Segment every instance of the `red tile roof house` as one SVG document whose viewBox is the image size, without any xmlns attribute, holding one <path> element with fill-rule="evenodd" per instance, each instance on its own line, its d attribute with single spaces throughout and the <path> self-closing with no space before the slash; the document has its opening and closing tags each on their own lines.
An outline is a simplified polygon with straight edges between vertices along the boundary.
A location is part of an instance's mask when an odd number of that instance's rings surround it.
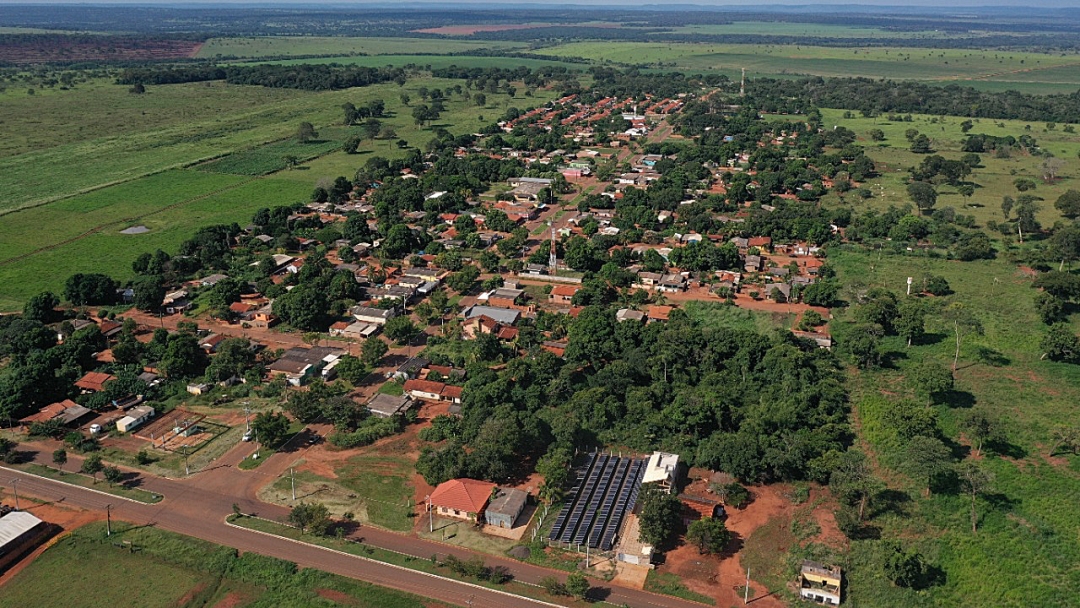
<svg viewBox="0 0 1080 608">
<path fill-rule="evenodd" d="M 573 285 L 555 285 L 552 289 L 549 295 L 549 301 L 556 303 L 569 304 L 574 296 L 581 288 Z"/>
<path fill-rule="evenodd" d="M 441 516 L 468 521 L 477 522 L 481 516 L 496 487 L 496 484 L 465 478 L 446 481 L 435 488 L 429 499 L 429 509 L 433 509 L 435 513 Z"/>
<path fill-rule="evenodd" d="M 98 372 L 89 372 L 74 384 L 77 388 L 81 389 L 83 393 L 96 392 L 104 390 L 104 384 L 109 381 L 115 380 L 117 378 L 110 374 Z"/>
</svg>

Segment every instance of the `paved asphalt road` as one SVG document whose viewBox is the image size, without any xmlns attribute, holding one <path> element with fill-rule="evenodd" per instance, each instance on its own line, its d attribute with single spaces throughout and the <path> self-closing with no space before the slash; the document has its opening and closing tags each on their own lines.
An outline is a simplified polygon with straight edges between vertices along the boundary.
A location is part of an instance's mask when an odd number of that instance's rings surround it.
<svg viewBox="0 0 1080 608">
<path fill-rule="evenodd" d="M 261 502 L 255 496 L 256 489 L 285 472 L 297 456 L 297 451 L 276 453 L 254 471 L 244 471 L 233 466 L 255 449 L 251 444 L 241 443 L 224 455 L 215 466 L 185 479 L 167 479 L 138 472 L 137 487 L 163 495 L 165 499 L 154 505 L 139 503 L 0 467 L 5 477 L 17 478 L 20 493 L 100 511 L 111 503 L 113 517 L 139 525 L 150 525 L 246 551 L 250 551 L 295 562 L 301 566 L 314 568 L 462 606 L 488 608 L 551 606 L 545 603 L 502 593 L 450 579 L 435 577 L 414 571 L 232 526 L 223 521 L 236 505 L 245 513 L 273 520 L 282 520 L 288 515 L 288 508 Z M 365 526 L 352 536 L 370 545 L 426 559 L 435 554 L 442 556 L 452 554 L 464 559 L 480 555 L 488 566 L 504 565 L 518 581 L 535 584 L 547 576 L 565 577 L 565 573 L 402 534 Z M 600 584 L 593 591 L 610 603 L 638 608 L 700 608 L 702 604 L 624 587 Z M 36 449 L 33 459 L 40 464 L 49 464 L 52 445 L 20 444 L 23 449 Z M 70 454 L 67 470 L 79 470 L 82 458 Z"/>
</svg>

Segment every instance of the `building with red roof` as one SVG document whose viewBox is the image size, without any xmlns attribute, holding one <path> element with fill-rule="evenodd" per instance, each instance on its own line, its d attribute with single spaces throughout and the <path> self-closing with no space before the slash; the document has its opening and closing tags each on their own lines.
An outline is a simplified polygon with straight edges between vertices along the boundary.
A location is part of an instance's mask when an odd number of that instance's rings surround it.
<svg viewBox="0 0 1080 608">
<path fill-rule="evenodd" d="M 115 380 L 117 378 L 110 374 L 99 372 L 89 372 L 76 382 L 75 386 L 84 392 L 98 392 L 104 390 L 104 384 L 109 381 Z"/>
<path fill-rule="evenodd" d="M 465 478 L 448 480 L 436 487 L 429 498 L 429 509 L 434 509 L 438 515 L 468 521 L 478 521 L 496 488 L 496 484 Z"/>
</svg>

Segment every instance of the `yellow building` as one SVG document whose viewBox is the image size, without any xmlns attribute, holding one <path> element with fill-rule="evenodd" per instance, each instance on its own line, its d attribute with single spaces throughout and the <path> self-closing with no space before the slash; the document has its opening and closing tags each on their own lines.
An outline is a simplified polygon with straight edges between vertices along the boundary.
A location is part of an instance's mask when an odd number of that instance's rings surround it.
<svg viewBox="0 0 1080 608">
<path fill-rule="evenodd" d="M 839 605 L 841 601 L 841 590 L 842 572 L 840 568 L 835 566 L 826 566 L 822 564 L 810 561 L 803 561 L 800 576 L 800 596 L 804 599 L 827 605 Z"/>
</svg>

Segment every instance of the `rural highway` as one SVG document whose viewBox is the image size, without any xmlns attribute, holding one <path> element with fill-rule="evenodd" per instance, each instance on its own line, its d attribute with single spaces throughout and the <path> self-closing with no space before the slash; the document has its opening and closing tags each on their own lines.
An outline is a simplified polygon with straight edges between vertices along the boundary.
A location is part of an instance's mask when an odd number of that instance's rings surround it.
<svg viewBox="0 0 1080 608">
<path fill-rule="evenodd" d="M 166 479 L 139 472 L 137 487 L 165 496 L 160 503 L 149 505 L 0 467 L 5 478 L 18 480 L 19 493 L 101 512 L 110 504 L 113 518 L 141 525 L 149 525 L 231 547 L 295 562 L 300 565 L 458 605 L 488 608 L 554 606 L 547 603 L 383 563 L 230 525 L 224 521 L 236 505 L 245 513 L 272 520 L 284 520 L 289 511 L 286 507 L 264 503 L 255 498 L 255 491 L 277 472 L 285 470 L 297 454 L 279 452 L 253 471 L 243 471 L 234 466 L 253 446 L 241 443 L 219 460 L 219 465 L 184 479 Z M 369 545 L 426 559 L 451 554 L 463 559 L 479 556 L 490 566 L 505 566 L 517 581 L 535 584 L 548 575 L 564 579 L 566 573 L 517 561 L 371 527 L 363 526 L 350 537 Z M 638 608 L 700 608 L 702 604 L 630 588 L 601 583 L 594 587 L 594 594 L 610 603 Z M 47 464 L 51 446 L 43 446 L 32 454 L 38 464 Z M 70 455 L 67 469 L 79 470 L 81 457 Z M 36 447 L 25 443 L 20 448 Z"/>
</svg>

